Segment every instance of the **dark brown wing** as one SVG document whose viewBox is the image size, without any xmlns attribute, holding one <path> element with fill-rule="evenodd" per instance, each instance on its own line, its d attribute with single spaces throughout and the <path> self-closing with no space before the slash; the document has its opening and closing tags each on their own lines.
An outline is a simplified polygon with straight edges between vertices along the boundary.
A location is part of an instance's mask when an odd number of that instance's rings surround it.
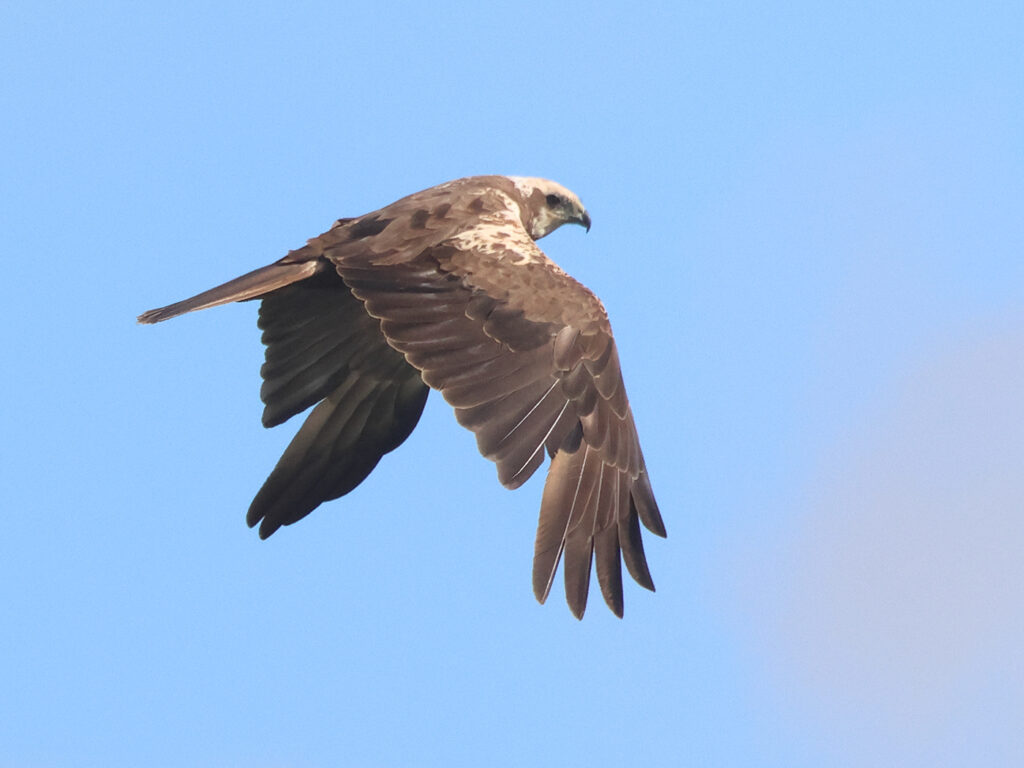
<svg viewBox="0 0 1024 768">
<path fill-rule="evenodd" d="M 500 481 L 509 488 L 518 487 L 541 465 L 545 449 L 553 456 L 541 508 L 534 563 L 534 590 L 541 603 L 545 600 L 564 551 L 567 603 L 579 618 L 585 610 L 592 558 L 596 552 L 598 579 L 607 605 L 620 617 L 623 609 L 619 551 L 632 575 L 643 586 L 653 589 L 640 537 L 638 520 L 659 536 L 665 531 L 648 482 L 607 319 L 597 298 L 549 262 L 510 211 L 483 219 L 478 225 L 402 263 L 364 253 L 326 253 L 353 292 L 380 323 L 388 342 L 421 372 L 424 382 L 441 391 L 461 424 L 475 432 L 481 453 L 496 462 Z"/>
<path fill-rule="evenodd" d="M 379 322 L 367 314 L 362 303 L 351 294 L 330 263 L 319 257 L 319 239 L 280 260 L 185 300 L 141 315 L 138 322 L 156 323 L 188 312 L 235 301 L 262 299 L 259 320 L 266 349 L 261 396 L 266 406 L 262 423 L 271 428 L 321 400 L 307 418 L 251 504 L 247 517 L 249 526 L 260 524 L 260 537 L 266 538 L 281 526 L 298 521 L 323 502 L 348 493 L 370 473 L 384 454 L 400 446 L 418 422 L 429 390 L 416 370 L 387 343 L 380 331 Z M 332 229 L 332 233 L 352 220 L 342 219 Z"/>
<path fill-rule="evenodd" d="M 414 367 L 386 343 L 378 324 L 333 271 L 281 289 L 263 298 L 258 319 L 267 348 L 261 396 L 266 405 L 262 422 L 273 427 L 322 399 L 307 418 L 251 504 L 246 520 L 251 527 L 260 522 L 260 538 L 266 538 L 281 526 L 296 522 L 323 502 L 344 495 L 361 483 L 385 454 L 401 445 L 418 422 L 429 390 Z"/>
</svg>

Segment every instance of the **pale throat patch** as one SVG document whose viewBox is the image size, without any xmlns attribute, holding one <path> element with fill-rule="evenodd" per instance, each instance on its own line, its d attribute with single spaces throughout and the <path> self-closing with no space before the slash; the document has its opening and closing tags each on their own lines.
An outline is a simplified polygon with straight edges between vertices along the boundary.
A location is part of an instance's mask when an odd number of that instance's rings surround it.
<svg viewBox="0 0 1024 768">
<path fill-rule="evenodd" d="M 545 236 L 555 229 L 563 223 L 562 219 L 554 215 L 553 211 L 547 207 L 543 207 L 535 213 L 531 227 L 532 231 L 530 233 L 534 238 L 539 239 Z"/>
</svg>

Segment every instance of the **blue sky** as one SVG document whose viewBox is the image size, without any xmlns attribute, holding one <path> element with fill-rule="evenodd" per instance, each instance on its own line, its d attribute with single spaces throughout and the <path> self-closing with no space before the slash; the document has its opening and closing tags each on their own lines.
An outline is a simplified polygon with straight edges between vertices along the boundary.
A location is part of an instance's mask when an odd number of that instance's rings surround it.
<svg viewBox="0 0 1024 768">
<path fill-rule="evenodd" d="M 339 765 L 963 766 L 1024 764 L 1024 398 L 1024 32 L 1015 3 L 520 3 L 511 5 L 284 3 L 13 3 L 0 10 L 0 167 L 4 381 L 0 562 L 0 766 L 316 766 Z M 354 492 L 263 542 L 243 524 L 246 507 L 299 423 L 263 430 L 258 397 L 261 351 L 253 303 L 216 308 L 155 327 L 136 326 L 134 316 L 273 261 L 331 224 L 450 178 L 481 173 L 539 174 L 574 189 L 594 216 L 593 231 L 558 231 L 542 247 L 604 300 L 614 324 L 631 401 L 670 538 L 646 545 L 658 594 L 627 586 L 625 620 L 614 619 L 594 593 L 584 622 L 574 621 L 558 594 L 539 607 L 530 593 L 530 566 L 541 479 L 508 493 L 436 394 L 413 436 Z"/>
</svg>

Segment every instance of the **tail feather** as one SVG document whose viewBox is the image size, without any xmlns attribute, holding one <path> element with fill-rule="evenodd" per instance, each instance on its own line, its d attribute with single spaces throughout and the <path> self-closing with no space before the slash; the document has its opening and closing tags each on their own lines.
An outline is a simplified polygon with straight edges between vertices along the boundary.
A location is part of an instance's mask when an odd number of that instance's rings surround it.
<svg viewBox="0 0 1024 768">
<path fill-rule="evenodd" d="M 192 297 L 161 308 L 149 310 L 138 316 L 137 321 L 143 324 L 153 324 L 190 312 L 232 302 L 254 299 L 292 283 L 307 279 L 325 267 L 323 262 L 317 258 L 303 261 L 280 261 L 253 271 Z"/>
</svg>

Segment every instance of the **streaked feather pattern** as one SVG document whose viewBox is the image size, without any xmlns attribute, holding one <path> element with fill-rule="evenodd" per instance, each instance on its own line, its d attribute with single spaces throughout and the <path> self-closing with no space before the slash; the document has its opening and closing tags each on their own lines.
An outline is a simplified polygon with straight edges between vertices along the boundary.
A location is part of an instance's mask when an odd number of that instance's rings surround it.
<svg viewBox="0 0 1024 768">
<path fill-rule="evenodd" d="M 186 300 L 139 316 L 147 324 L 225 302 L 261 299 L 259 322 L 266 351 L 261 392 L 264 425 L 274 426 L 315 405 L 250 506 L 247 519 L 265 537 L 305 516 L 322 502 L 347 494 L 370 473 L 382 456 L 402 443 L 419 420 L 429 387 L 437 389 L 453 407 L 458 422 L 475 433 L 481 454 L 495 462 L 501 484 L 518 488 L 551 456 L 535 541 L 533 587 L 538 600 L 545 602 L 562 561 L 567 602 L 577 618 L 584 614 L 593 569 L 608 607 L 619 617 L 623 612 L 622 561 L 638 584 L 654 590 L 640 536 L 640 523 L 661 537 L 666 532 L 652 492 L 621 375 L 618 354 L 601 301 L 551 261 L 533 242 L 567 221 L 590 227 L 590 218 L 575 195 L 552 182 L 529 178 L 491 176 L 461 179 L 411 195 L 366 216 L 339 220 L 327 232 L 277 262 Z"/>
</svg>

